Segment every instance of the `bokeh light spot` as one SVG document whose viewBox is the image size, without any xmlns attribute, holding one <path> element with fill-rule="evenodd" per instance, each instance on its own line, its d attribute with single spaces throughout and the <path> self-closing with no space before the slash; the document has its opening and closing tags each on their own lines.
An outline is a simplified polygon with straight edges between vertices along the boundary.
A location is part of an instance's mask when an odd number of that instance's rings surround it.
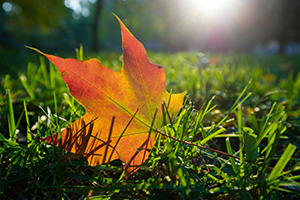
<svg viewBox="0 0 300 200">
<path fill-rule="evenodd" d="M 81 9 L 80 1 L 78 0 L 65 0 L 64 3 L 66 7 L 70 8 L 75 11 L 80 11 Z"/>
<path fill-rule="evenodd" d="M 80 19 L 80 13 L 76 12 L 73 12 L 72 15 L 73 19 L 78 20 Z"/>
<path fill-rule="evenodd" d="M 2 5 L 3 10 L 6 12 L 11 12 L 13 8 L 13 5 L 12 4 L 8 2 L 4 2 Z"/>
<path fill-rule="evenodd" d="M 81 13 L 83 17 L 87 17 L 91 14 L 90 13 L 89 9 L 85 8 L 83 8 L 81 12 Z"/>
</svg>

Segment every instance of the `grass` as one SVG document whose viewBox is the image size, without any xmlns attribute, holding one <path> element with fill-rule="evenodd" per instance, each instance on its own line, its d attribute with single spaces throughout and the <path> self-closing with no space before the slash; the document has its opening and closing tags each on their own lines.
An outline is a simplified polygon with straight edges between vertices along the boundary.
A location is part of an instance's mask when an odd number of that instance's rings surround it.
<svg viewBox="0 0 300 200">
<path fill-rule="evenodd" d="M 67 89 L 54 65 L 47 63 L 42 56 L 37 64 L 32 62 L 28 63 L 27 72 L 18 74 L 18 79 L 9 78 L 16 75 L 1 76 L 0 111 L 0 197 L 6 199 L 87 199 L 172 199 L 299 199 L 300 161 L 299 157 L 300 109 L 299 93 L 300 89 L 299 57 L 286 57 L 280 56 L 260 57 L 249 55 L 208 56 L 190 53 L 167 54 L 163 53 L 149 53 L 152 62 L 166 66 L 166 87 L 174 93 L 188 90 L 188 98 L 177 116 L 171 117 L 163 104 L 164 117 L 167 122 L 158 131 L 155 145 L 150 151 L 149 159 L 129 179 L 125 180 L 121 160 L 94 167 L 89 166 L 84 157 L 63 151 L 61 147 L 52 146 L 42 142 L 41 138 L 56 133 L 84 114 L 84 110 L 69 94 Z M 107 66 L 117 71 L 121 67 L 120 54 L 108 53 L 98 57 Z M 82 49 L 77 51 L 77 59 L 83 59 Z M 211 64 L 205 62 L 209 57 Z"/>
</svg>

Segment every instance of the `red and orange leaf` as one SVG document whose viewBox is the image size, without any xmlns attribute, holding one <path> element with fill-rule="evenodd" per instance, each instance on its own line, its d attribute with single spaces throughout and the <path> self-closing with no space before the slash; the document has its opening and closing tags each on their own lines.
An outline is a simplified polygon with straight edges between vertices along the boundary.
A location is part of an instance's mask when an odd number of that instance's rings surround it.
<svg viewBox="0 0 300 200">
<path fill-rule="evenodd" d="M 52 63 L 56 65 L 63 79 L 68 86 L 71 95 L 85 108 L 86 112 L 82 118 L 74 122 L 61 133 L 63 149 L 75 153 L 83 154 L 92 166 L 108 162 L 115 159 L 121 159 L 125 164 L 124 168 L 126 175 L 140 166 L 147 158 L 150 153 L 146 150 L 152 148 L 155 138 L 155 134 L 154 130 L 160 127 L 162 123 L 161 105 L 164 100 L 169 103 L 168 110 L 171 114 L 178 111 L 182 105 L 185 93 L 177 94 L 170 94 L 166 91 L 165 84 L 165 73 L 163 67 L 151 63 L 148 59 L 146 51 L 141 43 L 136 39 L 118 18 L 121 27 L 123 54 L 123 66 L 121 70 L 117 72 L 112 71 L 103 65 L 97 60 L 93 59 L 86 61 L 81 61 L 74 59 L 64 59 L 38 51 L 46 56 Z M 51 137 L 46 138 L 46 141 L 58 145 L 58 134 L 55 134 L 53 142 Z M 153 124 L 154 115 L 155 119 Z"/>
</svg>

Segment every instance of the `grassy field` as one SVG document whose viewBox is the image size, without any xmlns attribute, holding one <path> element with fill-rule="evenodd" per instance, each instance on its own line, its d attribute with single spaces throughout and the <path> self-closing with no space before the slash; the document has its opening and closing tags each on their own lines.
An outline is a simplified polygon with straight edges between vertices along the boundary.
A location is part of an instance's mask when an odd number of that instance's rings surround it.
<svg viewBox="0 0 300 200">
<path fill-rule="evenodd" d="M 1 75 L 0 106 L 0 199 L 87 199 L 144 199 L 299 199 L 300 187 L 300 157 L 299 153 L 300 139 L 300 56 L 257 56 L 245 54 L 219 55 L 208 55 L 192 53 L 149 53 L 150 60 L 154 63 L 165 66 L 167 90 L 177 93 L 187 90 L 188 94 L 185 102 L 179 114 L 172 119 L 166 111 L 165 116 L 170 122 L 159 129 L 165 136 L 158 134 L 155 145 L 150 151 L 150 157 L 133 176 L 125 181 L 121 160 L 116 160 L 108 164 L 90 167 L 84 157 L 63 151 L 61 147 L 52 146 L 42 142 L 41 138 L 58 132 L 83 115 L 84 110 L 70 95 L 56 67 L 37 54 L 35 62 L 29 62 L 26 71 L 17 68 L 13 70 L 14 74 Z M 118 71 L 122 65 L 121 54 L 111 53 L 104 53 L 96 56 L 85 56 L 85 59 L 96 57 L 106 66 Z M 77 59 L 83 59 L 82 51 L 78 50 L 76 55 Z"/>
</svg>

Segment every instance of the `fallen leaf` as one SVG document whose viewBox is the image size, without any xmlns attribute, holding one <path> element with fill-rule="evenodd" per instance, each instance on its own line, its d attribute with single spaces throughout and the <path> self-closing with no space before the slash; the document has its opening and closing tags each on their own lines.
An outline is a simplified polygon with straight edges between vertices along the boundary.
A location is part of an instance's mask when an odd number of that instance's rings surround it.
<svg viewBox="0 0 300 200">
<path fill-rule="evenodd" d="M 153 146 L 156 133 L 155 132 L 162 124 L 163 119 L 161 109 L 161 105 L 165 99 L 169 113 L 173 114 L 181 108 L 185 92 L 180 94 L 170 94 L 166 91 L 165 84 L 165 72 L 163 67 L 151 63 L 143 46 L 130 32 L 117 16 L 121 27 L 123 55 L 123 66 L 121 70 L 116 73 L 103 65 L 96 59 L 81 61 L 72 58 L 66 59 L 43 53 L 36 49 L 34 49 L 48 58 L 58 69 L 63 79 L 68 86 L 70 93 L 85 109 L 85 116 L 74 122 L 61 133 L 62 145 L 65 150 L 75 153 L 84 155 L 91 166 L 109 162 L 116 159 L 123 161 L 126 176 L 137 169 L 148 157 L 149 151 Z M 45 141 L 59 145 L 58 134 L 53 136 L 47 137 Z"/>
</svg>

